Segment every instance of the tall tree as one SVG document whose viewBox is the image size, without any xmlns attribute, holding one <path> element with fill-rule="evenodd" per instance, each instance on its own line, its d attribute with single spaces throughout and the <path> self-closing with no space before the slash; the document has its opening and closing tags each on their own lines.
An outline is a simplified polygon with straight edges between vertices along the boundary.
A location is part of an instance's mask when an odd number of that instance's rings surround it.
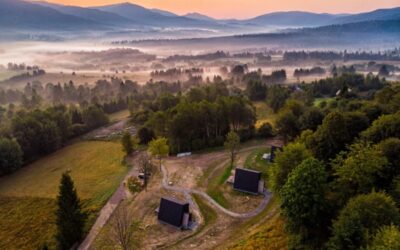
<svg viewBox="0 0 400 250">
<path fill-rule="evenodd" d="M 161 169 L 162 157 L 167 156 L 169 152 L 169 148 L 167 139 L 164 137 L 160 137 L 156 139 L 154 139 L 149 143 L 149 147 L 148 149 L 152 156 L 158 158 L 159 160 L 159 166 L 161 171 Z"/>
<path fill-rule="evenodd" d="M 58 208 L 56 214 L 57 218 L 56 222 L 57 226 L 57 232 L 56 237 L 59 249 L 64 250 L 68 250 L 77 245 L 83 238 L 83 229 L 85 222 L 86 217 L 81 208 L 81 203 L 79 199 L 72 179 L 66 171 L 62 176 L 59 188 L 59 194 L 57 197 L 57 202 Z"/>
<path fill-rule="evenodd" d="M 289 230 L 295 233 L 300 233 L 300 235 L 303 239 L 317 241 L 319 235 L 315 232 L 319 232 L 320 227 L 324 225 L 327 205 L 325 194 L 327 186 L 327 174 L 325 171 L 323 163 L 313 158 L 309 158 L 305 160 L 291 172 L 286 182 L 281 191 L 281 205 L 282 211 L 286 219 Z"/>
<path fill-rule="evenodd" d="M 233 166 L 234 164 L 235 158 L 237 153 L 239 149 L 240 143 L 240 138 L 238 134 L 232 131 L 227 134 L 224 146 L 229 152 L 230 156 L 230 165 Z"/>
<path fill-rule="evenodd" d="M 134 150 L 134 146 L 131 135 L 129 131 L 125 131 L 121 139 L 121 143 L 123 147 L 123 151 L 125 152 L 127 156 L 133 153 Z"/>
</svg>

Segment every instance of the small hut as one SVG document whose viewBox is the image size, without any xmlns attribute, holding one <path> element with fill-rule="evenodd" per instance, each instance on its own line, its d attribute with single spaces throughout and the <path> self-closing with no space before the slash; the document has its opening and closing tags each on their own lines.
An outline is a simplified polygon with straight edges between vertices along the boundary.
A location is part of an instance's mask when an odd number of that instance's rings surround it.
<svg viewBox="0 0 400 250">
<path fill-rule="evenodd" d="M 191 220 L 191 215 L 189 211 L 189 203 L 184 203 L 168 198 L 161 198 L 160 205 L 158 211 L 158 220 L 160 221 L 181 229 L 187 229 Z"/>
<path fill-rule="evenodd" d="M 261 172 L 248 169 L 240 168 L 236 168 L 234 181 L 233 186 L 233 188 L 239 191 L 255 194 L 263 193 L 264 191 L 264 183 L 262 179 L 261 178 Z"/>
</svg>

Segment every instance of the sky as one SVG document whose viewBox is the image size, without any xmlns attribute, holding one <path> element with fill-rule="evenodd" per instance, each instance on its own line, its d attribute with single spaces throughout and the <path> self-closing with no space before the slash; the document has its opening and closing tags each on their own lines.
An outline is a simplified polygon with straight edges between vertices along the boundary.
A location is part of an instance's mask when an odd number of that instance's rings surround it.
<svg viewBox="0 0 400 250">
<path fill-rule="evenodd" d="M 49 0 L 47 1 L 61 4 L 81 6 L 95 6 L 119 3 L 120 2 L 131 2 L 149 8 L 157 8 L 170 11 L 179 14 L 185 14 L 189 12 L 197 12 L 217 18 L 245 18 L 252 17 L 263 14 L 276 11 L 289 11 L 293 10 L 308 11 L 322 13 L 355 13 L 369 11 L 380 8 L 385 8 L 400 7 L 400 0 L 311 0 Z"/>
</svg>

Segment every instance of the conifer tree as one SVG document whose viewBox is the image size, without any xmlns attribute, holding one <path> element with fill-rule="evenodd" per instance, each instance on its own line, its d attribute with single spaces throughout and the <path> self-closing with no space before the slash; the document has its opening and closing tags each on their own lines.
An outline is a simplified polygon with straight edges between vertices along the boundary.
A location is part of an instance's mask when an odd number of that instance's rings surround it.
<svg viewBox="0 0 400 250">
<path fill-rule="evenodd" d="M 79 200 L 73 181 L 67 171 L 62 175 L 61 182 L 59 188 L 59 194 L 57 200 L 58 209 L 56 213 L 57 218 L 56 222 L 57 226 L 57 232 L 56 237 L 58 245 L 58 249 L 64 250 L 68 250 L 75 246 L 82 240 L 83 236 L 83 229 L 86 215 L 82 212 L 80 200 Z"/>
</svg>

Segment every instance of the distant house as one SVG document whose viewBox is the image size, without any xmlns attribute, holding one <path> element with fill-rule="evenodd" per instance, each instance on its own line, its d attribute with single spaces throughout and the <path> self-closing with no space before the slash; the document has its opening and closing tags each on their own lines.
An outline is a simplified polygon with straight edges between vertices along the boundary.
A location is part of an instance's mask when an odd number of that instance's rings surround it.
<svg viewBox="0 0 400 250">
<path fill-rule="evenodd" d="M 189 211 L 189 203 L 183 203 L 172 199 L 166 198 L 161 198 L 160 205 L 158 211 L 158 220 L 178 228 L 184 229 L 188 228 L 189 224 L 191 220 L 191 215 Z"/>
<path fill-rule="evenodd" d="M 281 147 L 271 146 L 271 152 L 269 156 L 269 160 L 270 162 L 274 162 L 275 157 L 276 155 L 276 151 L 278 150 L 282 151 L 282 148 Z"/>
<path fill-rule="evenodd" d="M 245 192 L 255 194 L 263 193 L 264 189 L 264 183 L 262 179 L 261 178 L 261 172 L 248 169 L 240 168 L 236 168 L 234 181 L 233 186 L 234 189 Z"/>
</svg>

